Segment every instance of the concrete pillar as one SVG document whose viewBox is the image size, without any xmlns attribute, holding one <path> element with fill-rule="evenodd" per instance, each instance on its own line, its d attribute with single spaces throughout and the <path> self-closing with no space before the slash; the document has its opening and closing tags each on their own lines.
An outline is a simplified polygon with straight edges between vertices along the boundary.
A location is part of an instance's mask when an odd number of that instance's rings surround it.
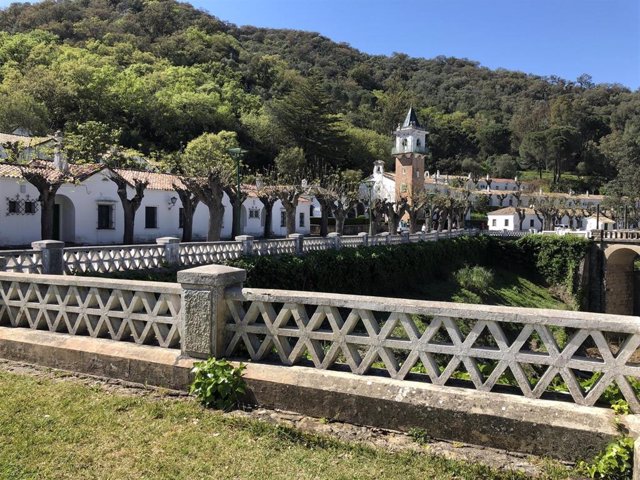
<svg viewBox="0 0 640 480">
<path fill-rule="evenodd" d="M 180 262 L 179 247 L 180 239 L 175 237 L 162 237 L 156 239 L 156 243 L 164 247 L 164 260 L 167 266 L 178 266 Z"/>
<path fill-rule="evenodd" d="M 209 265 L 180 271 L 177 278 L 182 287 L 182 343 L 181 347 L 184 354 L 194 358 L 207 358 L 212 357 L 221 358 L 224 354 L 225 328 L 228 311 L 224 296 L 225 289 L 229 287 L 241 287 L 246 277 L 246 270 L 220 265 Z"/>
<path fill-rule="evenodd" d="M 254 237 L 249 235 L 241 235 L 235 237 L 235 240 L 242 243 L 243 256 L 252 256 L 254 248 Z"/>
<path fill-rule="evenodd" d="M 410 239 L 409 234 L 409 232 L 404 232 L 404 231 L 400 233 L 402 243 L 409 243 Z"/>
<path fill-rule="evenodd" d="M 368 233 L 364 232 L 360 232 L 359 234 L 358 232 L 358 237 L 360 237 L 361 243 L 364 246 L 368 246 L 369 244 L 369 240 Z"/>
<path fill-rule="evenodd" d="M 389 244 L 389 239 L 390 233 L 388 232 L 383 232 L 377 235 L 381 238 L 381 241 L 377 243 L 382 244 Z"/>
<path fill-rule="evenodd" d="M 31 245 L 33 249 L 41 252 L 42 270 L 43 274 L 63 275 L 64 271 L 63 249 L 65 244 L 62 241 L 50 240 L 33 241 Z"/>
<path fill-rule="evenodd" d="M 293 239 L 294 239 L 295 243 L 295 251 L 296 255 L 302 255 L 303 253 L 303 249 L 304 235 L 299 233 L 288 234 L 288 238 Z"/>
<path fill-rule="evenodd" d="M 327 239 L 328 238 L 332 240 L 333 248 L 338 249 L 342 248 L 341 247 L 341 237 L 340 233 L 332 232 L 327 235 Z"/>
</svg>

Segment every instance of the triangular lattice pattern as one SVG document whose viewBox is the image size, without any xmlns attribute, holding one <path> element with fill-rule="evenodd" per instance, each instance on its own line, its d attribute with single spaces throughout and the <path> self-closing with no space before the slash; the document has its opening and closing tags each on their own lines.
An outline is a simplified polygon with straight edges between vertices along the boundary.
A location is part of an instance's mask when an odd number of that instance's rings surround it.
<svg viewBox="0 0 640 480">
<path fill-rule="evenodd" d="M 197 243 L 181 243 L 179 248 L 180 256 L 180 264 L 186 266 L 221 263 L 226 260 L 239 258 L 242 254 L 243 248 L 241 242 L 205 242 Z"/>
<path fill-rule="evenodd" d="M 119 271 L 152 269 L 162 267 L 164 260 L 164 247 L 157 245 L 135 245 L 133 246 L 65 248 L 63 255 L 66 274 L 83 273 L 103 273 Z"/>
<path fill-rule="evenodd" d="M 31 250 L 26 250 L 24 251 L 1 251 L 0 255 L 6 263 L 5 267 L 0 269 L 3 271 L 21 273 L 42 273 L 42 263 L 41 254 L 39 251 Z"/>
<path fill-rule="evenodd" d="M 87 279 L 85 285 L 78 285 L 71 282 L 65 284 L 37 283 L 29 281 L 0 280 L 0 326 L 21 327 L 117 340 L 130 341 L 140 344 L 157 345 L 163 347 L 177 347 L 180 342 L 180 330 L 179 326 L 181 298 L 179 290 L 175 292 L 156 292 L 147 289 L 105 288 L 105 282 L 96 282 L 94 287 L 86 284 L 92 282 Z"/>
<path fill-rule="evenodd" d="M 296 254 L 296 245 L 294 239 L 272 239 L 270 240 L 263 240 L 254 242 L 254 255 L 258 255 L 262 256 L 267 255 Z"/>
<path fill-rule="evenodd" d="M 545 393 L 562 390 L 578 405 L 594 405 L 609 386 L 616 386 L 635 412 L 640 412 L 640 404 L 633 386 L 639 386 L 640 366 L 629 359 L 640 346 L 640 334 L 629 335 L 614 354 L 611 350 L 602 331 L 576 328 L 562 347 L 558 345 L 550 327 L 544 322 L 533 324 L 513 324 L 492 320 L 465 320 L 439 315 L 421 315 L 404 312 L 377 311 L 364 308 L 342 308 L 319 304 L 304 304 L 278 297 L 265 301 L 263 296 L 243 292 L 241 297 L 227 299 L 230 317 L 227 327 L 226 356 L 246 356 L 255 361 L 275 358 L 285 366 L 309 361 L 317 368 L 327 369 L 341 365 L 356 374 L 367 374 L 372 368 L 384 370 L 393 379 L 423 378 L 437 385 L 459 384 L 461 378 L 477 390 L 488 392 L 501 385 L 517 389 L 523 396 L 539 399 Z M 584 356 L 586 343 L 597 346 L 598 355 Z M 595 379 L 588 389 L 583 387 L 587 376 Z"/>
</svg>

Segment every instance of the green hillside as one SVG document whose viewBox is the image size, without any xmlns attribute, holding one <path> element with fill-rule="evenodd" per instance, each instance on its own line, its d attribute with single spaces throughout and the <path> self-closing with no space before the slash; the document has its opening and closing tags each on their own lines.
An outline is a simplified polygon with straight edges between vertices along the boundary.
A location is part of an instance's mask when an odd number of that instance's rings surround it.
<svg viewBox="0 0 640 480">
<path fill-rule="evenodd" d="M 314 33 L 235 26 L 185 4 L 169 0 L 48 0 L 35 4 L 14 4 L 0 13 L 0 130 L 11 131 L 20 126 L 40 135 L 61 128 L 72 138 L 74 133 L 111 141 L 162 158 L 204 132 L 237 131 L 240 143 L 250 152 L 246 160 L 251 168 L 267 167 L 281 150 L 295 146 L 303 148 L 307 157 L 333 166 L 369 170 L 373 159 L 388 158 L 391 132 L 410 104 L 416 105 L 430 133 L 429 168 L 451 173 L 476 171 L 502 177 L 514 175 L 519 169 L 550 173 L 552 189 L 585 188 L 595 191 L 622 171 L 619 190 L 638 184 L 632 178 L 640 157 L 640 94 L 619 85 L 594 85 L 587 74 L 574 81 L 503 70 L 489 70 L 470 60 L 440 57 L 419 60 L 399 53 L 389 57 L 368 55 Z M 85 147 L 83 154 L 89 157 L 94 150 Z M 562 175 L 573 172 L 579 180 Z"/>
</svg>

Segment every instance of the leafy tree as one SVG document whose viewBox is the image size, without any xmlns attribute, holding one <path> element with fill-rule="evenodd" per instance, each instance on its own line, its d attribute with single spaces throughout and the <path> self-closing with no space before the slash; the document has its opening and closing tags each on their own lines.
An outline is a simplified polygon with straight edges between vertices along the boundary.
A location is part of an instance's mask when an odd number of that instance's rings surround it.
<svg viewBox="0 0 640 480">
<path fill-rule="evenodd" d="M 283 150 L 276 158 L 275 163 L 276 170 L 275 173 L 274 186 L 275 194 L 281 202 L 285 212 L 285 218 L 287 234 L 295 233 L 295 214 L 299 198 L 304 194 L 309 192 L 306 177 L 308 169 L 304 151 L 301 148 L 295 147 Z"/>
<path fill-rule="evenodd" d="M 222 131 L 216 134 L 206 133 L 188 143 L 181 158 L 182 170 L 185 175 L 182 180 L 189 190 L 194 193 L 201 202 L 206 205 L 209 211 L 209 224 L 207 240 L 212 241 L 220 241 L 224 211 L 223 198 L 225 190 L 233 191 L 233 181 L 236 170 L 236 163 L 229 154 L 229 149 L 237 147 L 237 140 L 235 132 Z"/>
</svg>

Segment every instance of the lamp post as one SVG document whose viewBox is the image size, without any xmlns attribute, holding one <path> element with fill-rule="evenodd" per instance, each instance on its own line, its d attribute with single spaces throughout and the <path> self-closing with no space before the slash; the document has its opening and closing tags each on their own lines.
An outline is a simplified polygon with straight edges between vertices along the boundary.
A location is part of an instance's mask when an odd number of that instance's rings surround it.
<svg viewBox="0 0 640 480">
<path fill-rule="evenodd" d="M 373 236 L 372 210 L 372 192 L 375 182 L 376 181 L 370 180 L 365 182 L 364 182 L 368 190 L 369 194 L 368 211 L 369 209 L 369 230 L 368 234 L 370 237 Z"/>
<path fill-rule="evenodd" d="M 233 207 L 233 223 L 236 231 L 231 235 L 234 237 L 242 234 L 242 229 L 240 224 L 241 200 L 241 187 L 240 164 L 241 160 L 248 151 L 237 147 L 235 148 L 231 148 L 226 151 L 236 160 L 236 183 L 237 189 L 236 194 L 237 196 L 236 203 Z"/>
</svg>

